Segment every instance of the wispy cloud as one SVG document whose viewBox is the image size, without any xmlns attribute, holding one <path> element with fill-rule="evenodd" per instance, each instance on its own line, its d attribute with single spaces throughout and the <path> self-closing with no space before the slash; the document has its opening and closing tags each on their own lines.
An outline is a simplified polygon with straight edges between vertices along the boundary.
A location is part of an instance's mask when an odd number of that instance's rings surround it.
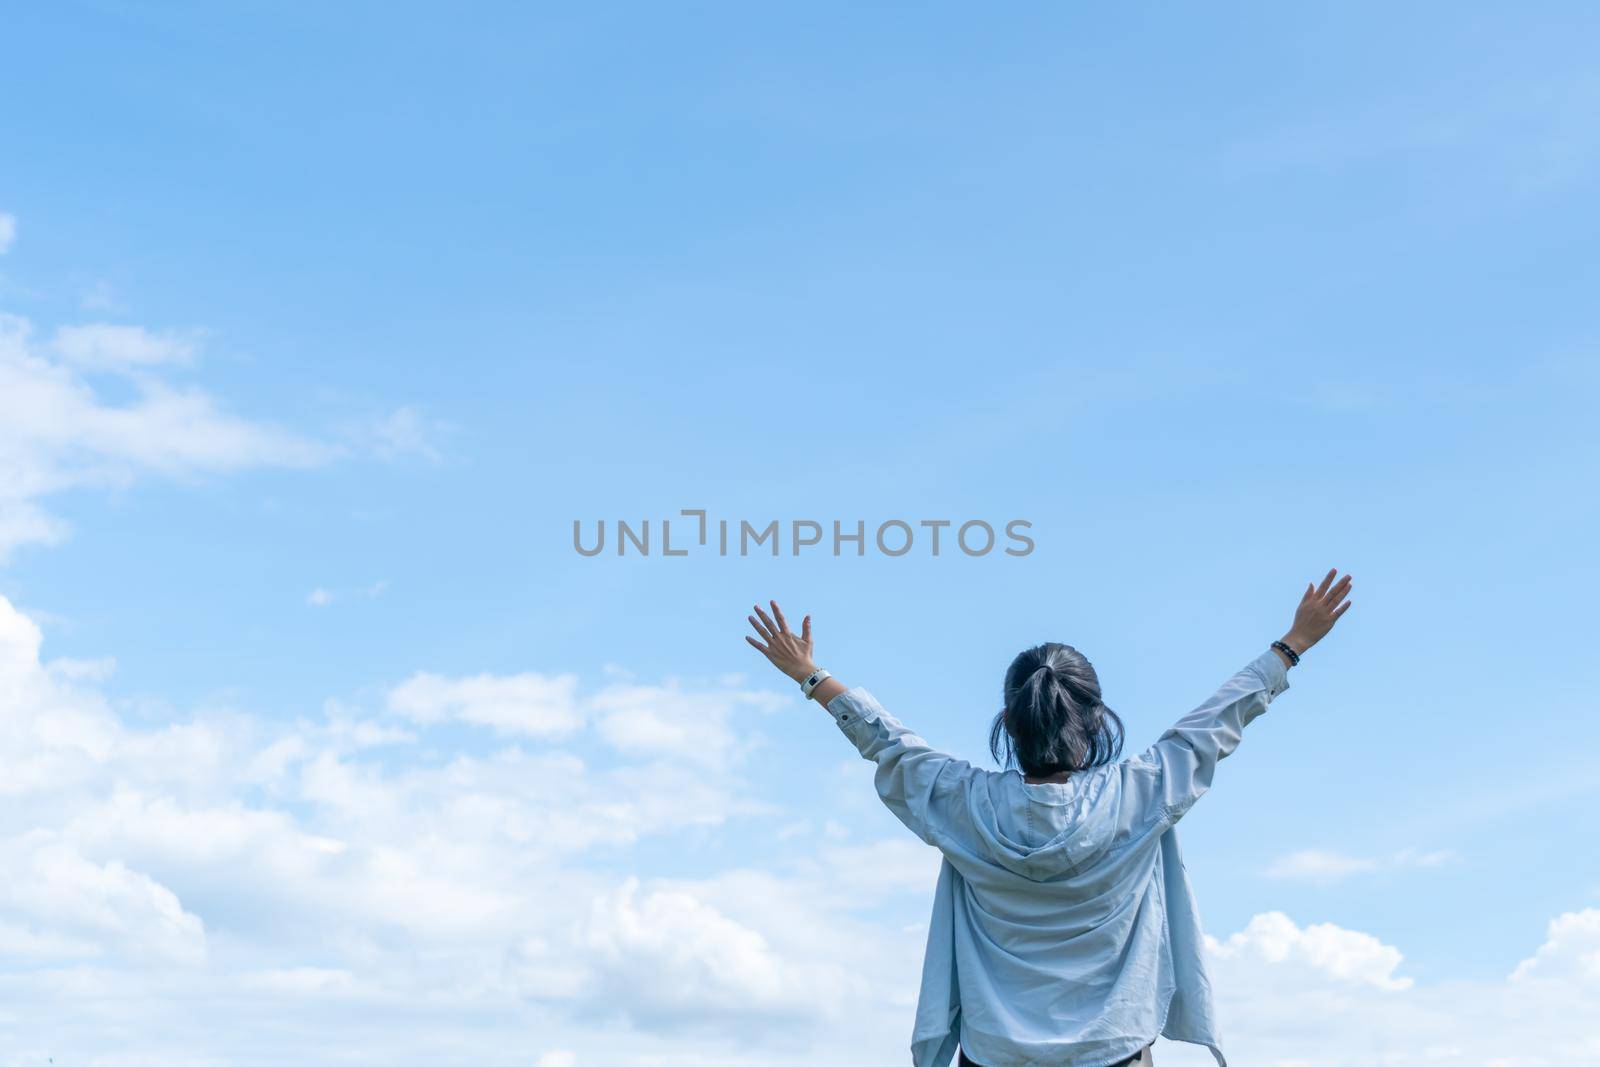
<svg viewBox="0 0 1600 1067">
<path fill-rule="evenodd" d="M 585 719 L 576 701 L 577 677 L 572 675 L 547 676 L 532 672 L 501 676 L 486 674 L 452 678 L 421 671 L 388 692 L 388 709 L 420 725 L 456 721 L 486 727 L 500 734 L 545 737 L 571 734 Z"/>
<path fill-rule="evenodd" d="M 107 313 L 118 314 L 128 312 L 129 305 L 109 282 L 102 280 L 94 283 L 80 298 L 79 305 L 82 310 L 93 313 Z"/>
<path fill-rule="evenodd" d="M 319 586 L 314 588 L 307 594 L 306 603 L 314 607 L 327 607 L 340 600 L 370 600 L 379 598 L 386 592 L 389 584 L 387 579 L 380 579 L 368 585 L 339 591 Z"/>
<path fill-rule="evenodd" d="M 155 333 L 141 327 L 98 323 L 60 327 L 49 344 L 62 363 L 79 369 L 131 373 L 162 366 L 185 365 L 193 362 L 201 342 L 200 334 Z"/>
<path fill-rule="evenodd" d="M 1371 101 L 1354 110 L 1315 117 L 1297 115 L 1295 121 L 1242 140 L 1223 149 L 1222 166 L 1237 176 L 1292 170 L 1347 171 L 1368 164 L 1432 168 L 1427 172 L 1455 188 L 1492 186 L 1502 193 L 1526 197 L 1569 186 L 1591 175 L 1600 161 L 1600 126 L 1593 118 L 1600 95 L 1600 77 L 1586 73 L 1573 76 L 1449 85 L 1447 89 L 1405 97 Z"/>
<path fill-rule="evenodd" d="M 1455 854 L 1448 850 L 1425 851 L 1408 848 L 1382 857 L 1354 856 L 1330 850 L 1309 849 L 1292 852 L 1274 861 L 1264 872 L 1268 877 L 1323 882 L 1333 882 L 1368 873 L 1407 868 L 1436 866 L 1455 860 Z"/>
<path fill-rule="evenodd" d="M 42 339 L 29 318 L 0 311 L 0 563 L 21 545 L 59 542 L 70 532 L 67 523 L 45 508 L 52 495 L 83 487 L 125 487 L 145 479 L 187 480 L 255 468 L 318 466 L 354 454 L 390 458 L 414 452 L 438 460 L 437 426 L 409 405 L 363 423 L 360 432 L 313 434 L 230 412 L 225 403 L 207 389 L 172 378 L 198 363 L 206 340 L 205 330 L 152 330 L 138 325 L 98 323 L 64 324 Z M 0 214 L 0 251 L 15 233 L 15 219 Z"/>
<path fill-rule="evenodd" d="M 150 370 L 188 355 L 179 342 L 134 330 L 67 332 L 62 346 L 35 343 L 30 321 L 0 312 L 0 560 L 22 543 L 59 541 L 67 532 L 66 524 L 44 510 L 40 502 L 49 495 L 84 486 L 125 486 L 145 477 L 183 478 L 264 466 L 310 466 L 328 461 L 335 453 L 328 446 L 284 428 L 230 414 L 205 390 L 174 385 L 142 373 L 131 380 L 134 399 L 118 404 L 102 399 L 74 360 L 81 359 L 101 370 Z"/>
<path fill-rule="evenodd" d="M 413 406 L 403 406 L 393 411 L 369 418 L 346 423 L 341 435 L 356 448 L 384 459 L 396 459 L 415 456 L 437 464 L 444 461 L 443 440 L 455 428 L 443 421 L 426 417 Z"/>
<path fill-rule="evenodd" d="M 615 680 L 588 694 L 581 694 L 574 674 L 551 675 L 529 672 L 508 675 L 484 674 L 452 677 L 420 671 L 388 691 L 387 709 L 412 722 L 430 724 L 450 721 L 483 727 L 503 736 L 565 736 L 588 724 L 599 738 L 619 753 L 646 759 L 674 759 L 698 764 L 725 765 L 742 757 L 761 742 L 732 727 L 734 719 L 745 711 L 770 712 L 786 703 L 784 698 L 767 690 L 751 690 L 728 684 L 691 688 L 672 678 L 661 685 Z"/>
</svg>

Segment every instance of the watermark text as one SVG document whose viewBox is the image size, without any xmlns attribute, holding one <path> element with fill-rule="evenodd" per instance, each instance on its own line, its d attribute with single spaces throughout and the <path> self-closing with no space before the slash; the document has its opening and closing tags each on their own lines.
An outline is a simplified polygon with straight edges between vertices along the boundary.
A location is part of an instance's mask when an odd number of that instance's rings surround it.
<svg viewBox="0 0 1600 1067">
<path fill-rule="evenodd" d="M 959 554 L 976 558 L 999 552 L 1012 557 L 1026 557 L 1035 550 L 1031 521 L 1015 518 L 997 525 L 982 519 L 955 520 L 947 519 L 888 519 L 870 526 L 867 520 L 774 519 L 759 523 L 743 519 L 711 519 L 705 509 L 682 509 L 676 518 L 628 520 L 572 520 L 573 550 L 585 557 L 615 556 L 680 557 L 696 554 L 724 556 L 781 555 L 883 556 L 892 558 L 915 554 L 934 557 Z"/>
</svg>

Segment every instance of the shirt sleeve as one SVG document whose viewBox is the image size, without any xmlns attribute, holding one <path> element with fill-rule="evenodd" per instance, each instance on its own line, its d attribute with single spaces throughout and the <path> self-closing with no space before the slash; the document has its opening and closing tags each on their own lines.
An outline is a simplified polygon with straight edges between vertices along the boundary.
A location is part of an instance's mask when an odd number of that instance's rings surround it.
<svg viewBox="0 0 1600 1067">
<path fill-rule="evenodd" d="M 1239 743 L 1245 726 L 1265 711 L 1272 700 L 1289 687 L 1286 667 L 1271 647 L 1228 679 L 1210 698 L 1176 722 L 1146 751 L 1121 763 L 1123 794 L 1123 822 L 1128 829 L 1162 831 L 1177 822 L 1210 786 L 1218 762 L 1232 753 Z"/>
<path fill-rule="evenodd" d="M 875 784 L 878 794 L 890 811 L 922 840 L 937 847 L 950 843 L 954 813 L 963 802 L 969 781 L 980 771 L 968 762 L 937 751 L 886 711 L 865 688 L 853 687 L 835 696 L 825 707 L 840 729 L 855 745 L 863 758 L 876 763 Z"/>
</svg>

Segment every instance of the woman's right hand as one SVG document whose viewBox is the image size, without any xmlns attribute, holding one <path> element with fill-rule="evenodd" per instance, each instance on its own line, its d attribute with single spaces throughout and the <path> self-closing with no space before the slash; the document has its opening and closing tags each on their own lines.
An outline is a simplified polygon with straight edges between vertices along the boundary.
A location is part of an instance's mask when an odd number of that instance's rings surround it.
<svg viewBox="0 0 1600 1067">
<path fill-rule="evenodd" d="M 1337 568 L 1330 570 L 1319 587 L 1315 588 L 1309 583 L 1295 614 L 1293 624 L 1282 640 L 1298 653 L 1303 653 L 1323 638 L 1352 603 L 1344 599 L 1351 588 L 1351 577 L 1347 574 L 1334 585 Z"/>
</svg>

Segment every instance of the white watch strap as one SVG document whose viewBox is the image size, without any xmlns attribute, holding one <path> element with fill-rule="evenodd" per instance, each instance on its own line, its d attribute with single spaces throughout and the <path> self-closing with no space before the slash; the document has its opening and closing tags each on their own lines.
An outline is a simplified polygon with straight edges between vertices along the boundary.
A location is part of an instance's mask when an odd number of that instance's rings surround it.
<svg viewBox="0 0 1600 1067">
<path fill-rule="evenodd" d="M 810 698 L 816 687 L 824 680 L 832 676 L 829 671 L 822 668 L 818 668 L 804 680 L 799 683 L 803 694 L 806 698 Z"/>
</svg>

